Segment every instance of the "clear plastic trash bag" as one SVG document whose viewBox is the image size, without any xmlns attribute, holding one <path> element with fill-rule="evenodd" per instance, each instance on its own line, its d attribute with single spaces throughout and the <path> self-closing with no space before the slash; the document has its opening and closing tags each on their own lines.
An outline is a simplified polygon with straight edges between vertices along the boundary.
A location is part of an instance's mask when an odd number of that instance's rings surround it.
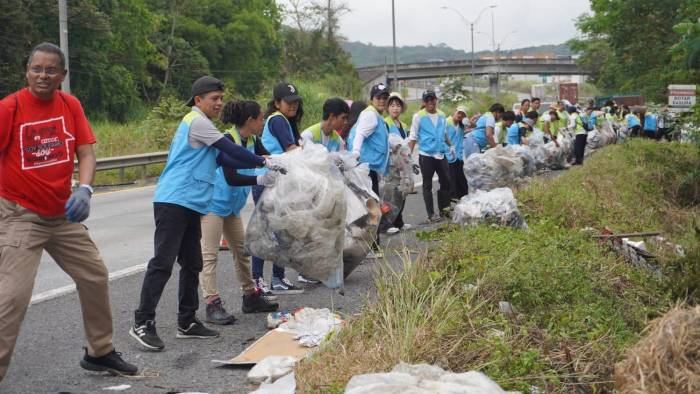
<svg viewBox="0 0 700 394">
<path fill-rule="evenodd" d="M 453 222 L 457 224 L 475 226 L 481 224 L 494 224 L 502 226 L 508 226 L 521 229 L 528 229 L 527 224 L 517 208 L 517 202 L 511 189 L 507 188 L 498 188 L 488 191 L 478 190 L 463 197 L 455 207 L 453 215 Z"/>
</svg>

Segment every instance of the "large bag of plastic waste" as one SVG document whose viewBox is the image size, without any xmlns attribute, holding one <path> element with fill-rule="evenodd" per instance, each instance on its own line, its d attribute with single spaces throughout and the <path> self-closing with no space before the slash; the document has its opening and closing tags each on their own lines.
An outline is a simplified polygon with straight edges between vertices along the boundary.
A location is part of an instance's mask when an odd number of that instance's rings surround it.
<svg viewBox="0 0 700 394">
<path fill-rule="evenodd" d="M 507 188 L 499 188 L 489 191 L 478 190 L 463 197 L 455 207 L 453 215 L 453 222 L 457 224 L 475 226 L 481 224 L 494 224 L 504 226 L 508 226 L 521 229 L 527 229 L 527 224 L 517 208 L 517 202 L 511 189 Z"/>
<path fill-rule="evenodd" d="M 395 134 L 389 134 L 389 141 L 390 150 L 389 161 L 389 173 L 380 180 L 380 196 L 382 207 L 382 222 L 390 226 L 394 221 L 398 215 L 403 205 L 407 195 L 414 189 L 413 168 L 413 162 L 410 149 L 408 146 L 408 140 L 404 141 L 401 137 Z"/>
<path fill-rule="evenodd" d="M 344 240 L 343 259 L 344 267 L 343 274 L 346 278 L 367 256 L 376 237 L 381 216 L 379 204 L 379 197 L 373 192 L 368 165 L 364 163 L 359 164 L 354 157 L 346 152 L 335 152 L 330 154 L 341 172 L 345 186 L 347 205 Z"/>
<path fill-rule="evenodd" d="M 478 144 L 470 132 L 465 135 L 463 139 L 463 159 L 465 160 L 473 154 L 480 154 L 481 150 Z"/>
<path fill-rule="evenodd" d="M 568 168 L 567 157 L 568 157 L 568 153 L 561 144 L 558 146 L 553 142 L 549 142 L 541 146 L 546 155 L 546 168 L 553 170 L 559 170 L 563 169 Z"/>
<path fill-rule="evenodd" d="M 544 132 L 537 128 L 534 128 L 532 133 L 528 138 L 528 143 L 531 145 L 536 145 L 540 144 L 540 145 L 545 143 L 544 140 L 545 135 Z"/>
<path fill-rule="evenodd" d="M 278 265 L 290 267 L 320 281 L 332 288 L 341 288 L 343 284 L 343 251 L 347 205 L 347 199 L 342 177 L 336 165 L 332 162 L 328 151 L 321 144 L 310 144 L 302 149 L 297 149 L 280 155 L 279 159 L 287 170 L 287 174 L 277 178 L 274 186 L 265 188 L 256 206 L 247 228 L 245 245 L 247 252 L 266 260 L 273 261 Z"/>
<path fill-rule="evenodd" d="M 487 150 L 484 154 L 474 154 L 465 160 L 464 168 L 464 172 L 468 182 L 469 190 L 489 190 L 501 187 L 507 187 L 516 185 L 523 172 L 523 161 L 512 152 L 501 146 Z"/>
<path fill-rule="evenodd" d="M 525 177 L 529 177 L 534 175 L 537 169 L 535 159 L 532 150 L 529 146 L 525 145 L 509 145 L 505 148 L 513 153 L 513 154 L 521 159 L 523 163 L 523 170 L 520 176 Z"/>
</svg>

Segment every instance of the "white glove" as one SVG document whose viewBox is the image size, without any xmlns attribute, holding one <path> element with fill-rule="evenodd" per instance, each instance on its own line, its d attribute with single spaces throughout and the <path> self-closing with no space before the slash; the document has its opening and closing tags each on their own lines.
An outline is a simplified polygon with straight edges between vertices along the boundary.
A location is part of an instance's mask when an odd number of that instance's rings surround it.
<svg viewBox="0 0 700 394">
<path fill-rule="evenodd" d="M 352 155 L 351 156 L 357 161 L 359 162 L 360 158 L 360 154 L 358 152 L 353 151 L 349 153 Z"/>
<path fill-rule="evenodd" d="M 449 150 L 450 156 L 455 157 L 456 157 L 456 149 L 454 145 L 451 145 L 449 148 Z"/>
<path fill-rule="evenodd" d="M 273 187 L 276 183 L 276 181 L 279 176 L 279 172 L 270 170 L 264 174 L 256 176 L 256 181 L 257 185 L 263 186 L 266 187 Z"/>
<path fill-rule="evenodd" d="M 274 158 L 272 157 L 268 157 L 265 161 L 265 167 L 272 171 L 278 171 L 284 174 L 286 174 L 287 170 L 286 169 L 279 159 Z"/>
</svg>

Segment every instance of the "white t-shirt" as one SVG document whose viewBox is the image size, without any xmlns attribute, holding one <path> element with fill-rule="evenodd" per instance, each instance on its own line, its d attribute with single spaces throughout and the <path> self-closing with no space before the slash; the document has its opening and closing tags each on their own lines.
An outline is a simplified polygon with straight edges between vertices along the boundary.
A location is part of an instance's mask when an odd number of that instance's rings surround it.
<svg viewBox="0 0 700 394">
<path fill-rule="evenodd" d="M 359 156 L 361 149 L 361 147 L 364 142 L 364 140 L 374 133 L 377 126 L 377 114 L 373 111 L 366 110 L 362 112 L 358 118 L 355 137 L 353 143 L 353 153 L 355 153 Z"/>
<path fill-rule="evenodd" d="M 420 116 L 417 112 L 413 117 L 412 120 L 409 139 L 411 141 L 417 141 L 418 132 L 420 128 Z M 420 155 L 432 157 L 438 160 L 444 159 L 444 154 L 440 153 L 435 154 L 431 155 L 421 150 L 418 151 Z M 427 115 L 431 121 L 433 126 L 437 126 L 439 118 L 439 114 L 437 113 L 428 113 Z"/>
</svg>

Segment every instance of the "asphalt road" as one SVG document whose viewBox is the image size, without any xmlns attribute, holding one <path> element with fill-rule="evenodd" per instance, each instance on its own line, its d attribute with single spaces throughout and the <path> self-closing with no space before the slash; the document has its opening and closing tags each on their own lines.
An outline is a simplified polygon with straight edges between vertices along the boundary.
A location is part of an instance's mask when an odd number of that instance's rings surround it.
<svg viewBox="0 0 700 394">
<path fill-rule="evenodd" d="M 159 334 L 166 344 L 165 352 L 158 353 L 144 352 L 128 335 L 144 274 L 137 270 L 151 257 L 153 225 L 151 198 L 153 186 L 95 196 L 92 217 L 86 223 L 112 275 L 121 272 L 128 275 L 110 281 L 111 302 L 114 319 L 114 340 L 117 350 L 123 352 L 125 359 L 141 367 L 147 377 L 137 378 L 112 377 L 83 371 L 78 365 L 85 343 L 79 304 L 76 293 L 71 292 L 61 295 L 71 280 L 58 269 L 48 256 L 42 264 L 34 296 L 43 296 L 44 300 L 32 304 L 26 316 L 10 368 L 0 387 L 0 393 L 88 393 L 101 392 L 107 387 L 126 384 L 132 386 L 124 393 L 161 393 L 190 391 L 216 393 L 248 393 L 257 387 L 246 381 L 247 369 L 216 367 L 210 360 L 232 358 L 266 332 L 265 314 L 240 314 L 241 293 L 233 274 L 231 253 L 220 252 L 219 278 L 222 297 L 230 311 L 235 313 L 239 320 L 232 326 L 220 327 L 221 337 L 211 340 L 175 340 L 177 303 L 176 278 L 171 278 L 158 307 L 157 327 Z M 414 230 L 382 239 L 387 249 L 387 261 L 368 261 L 349 276 L 345 285 L 345 297 L 322 286 L 309 287 L 303 295 L 279 296 L 280 308 L 287 309 L 303 306 L 334 308 L 342 314 L 350 315 L 358 312 L 372 294 L 372 279 L 376 265 L 397 263 L 397 254 L 390 251 L 405 248 L 417 249 L 425 246 L 415 239 Z M 426 220 L 421 194 L 408 197 L 404 218 L 407 223 L 418 225 Z M 59 295 L 46 293 L 59 289 Z M 271 265 L 266 264 L 267 279 Z M 287 277 L 296 278 L 292 270 Z"/>
</svg>

